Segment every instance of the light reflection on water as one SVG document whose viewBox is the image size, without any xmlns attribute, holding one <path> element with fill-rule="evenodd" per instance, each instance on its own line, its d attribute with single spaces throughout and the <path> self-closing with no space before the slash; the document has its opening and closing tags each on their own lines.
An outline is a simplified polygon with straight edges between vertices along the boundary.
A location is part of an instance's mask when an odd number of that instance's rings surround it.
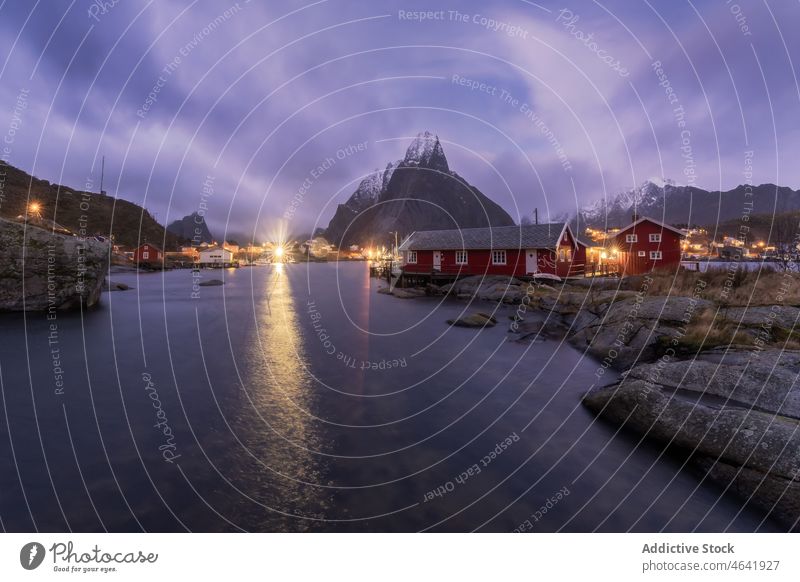
<svg viewBox="0 0 800 582">
<path fill-rule="evenodd" d="M 239 424 L 243 441 L 251 443 L 250 452 L 264 469 L 278 479 L 280 495 L 271 490 L 266 498 L 276 504 L 271 508 L 301 518 L 325 519 L 326 491 L 318 485 L 324 484 L 323 457 L 315 453 L 324 447 L 318 424 L 314 419 L 315 398 L 313 382 L 302 364 L 307 356 L 301 333 L 291 280 L 286 276 L 284 264 L 270 266 L 265 293 L 254 293 L 252 300 L 255 324 L 242 348 L 241 358 L 237 358 L 243 374 L 243 389 L 246 396 L 242 413 L 252 413 L 253 420 Z M 304 529 L 313 525 L 298 518 L 291 529 Z M 272 489 L 277 485 L 270 483 L 268 488 Z"/>
<path fill-rule="evenodd" d="M 10 530 L 157 530 L 354 530 L 407 531 L 432 527 L 460 531 L 476 528 L 509 532 L 540 507 L 543 501 L 568 484 L 571 492 L 536 530 L 611 531 L 691 530 L 753 530 L 762 518 L 748 509 L 737 516 L 741 504 L 706 484 L 697 489 L 697 478 L 670 458 L 659 458 L 660 450 L 594 419 L 580 404 L 580 395 L 592 382 L 597 364 L 554 340 L 528 346 L 509 341 L 504 324 L 514 308 L 500 307 L 497 327 L 480 331 L 447 327 L 444 321 L 466 310 L 486 310 L 491 306 L 427 299 L 403 300 L 375 293 L 380 282 L 369 278 L 365 263 L 283 265 L 202 274 L 207 278 L 224 277 L 225 286 L 203 287 L 199 299 L 189 300 L 193 280 L 190 271 L 114 276 L 137 289 L 104 295 L 102 307 L 85 316 L 65 314 L 58 319 L 66 381 L 65 398 L 54 398 L 45 318 L 28 317 L 26 348 L 23 317 L 5 316 L 0 327 L 0 370 L 9 425 L 0 414 L 0 517 Z M 141 386 L 143 369 L 153 378 L 181 452 L 179 467 L 164 462 L 159 453 L 160 436 L 153 428 L 153 409 Z M 516 432 L 522 437 L 474 478 L 442 498 L 425 502 L 426 494 L 480 461 L 499 441 Z M 39 445 L 30 389 L 31 385 L 44 444 Z M 18 364 L 31 356 L 31 372 Z M 403 362 L 402 366 L 385 368 L 386 362 Z"/>
</svg>

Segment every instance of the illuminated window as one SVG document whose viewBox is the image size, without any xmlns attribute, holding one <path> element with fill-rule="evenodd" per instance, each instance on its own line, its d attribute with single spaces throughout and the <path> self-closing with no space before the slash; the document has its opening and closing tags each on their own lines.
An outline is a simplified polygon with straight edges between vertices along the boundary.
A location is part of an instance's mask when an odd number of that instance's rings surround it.
<svg viewBox="0 0 800 582">
<path fill-rule="evenodd" d="M 626 243 L 634 243 L 638 242 L 638 235 L 634 234 L 629 234 L 627 235 L 626 236 Z"/>
<path fill-rule="evenodd" d="M 415 251 L 409 251 L 408 254 L 408 263 L 417 263 L 417 252 Z"/>
<path fill-rule="evenodd" d="M 662 251 L 650 251 L 649 256 L 650 260 L 661 260 L 662 258 Z"/>
<path fill-rule="evenodd" d="M 495 265 L 505 265 L 507 260 L 506 254 L 506 250 L 493 250 L 492 253 L 492 263 Z"/>
<path fill-rule="evenodd" d="M 466 251 L 456 251 L 455 258 L 456 256 L 455 262 L 459 265 L 466 265 L 468 262 L 468 252 Z"/>
<path fill-rule="evenodd" d="M 661 236 L 660 232 L 655 234 L 650 234 L 649 237 L 649 242 L 653 242 L 657 243 L 661 242 Z"/>
</svg>

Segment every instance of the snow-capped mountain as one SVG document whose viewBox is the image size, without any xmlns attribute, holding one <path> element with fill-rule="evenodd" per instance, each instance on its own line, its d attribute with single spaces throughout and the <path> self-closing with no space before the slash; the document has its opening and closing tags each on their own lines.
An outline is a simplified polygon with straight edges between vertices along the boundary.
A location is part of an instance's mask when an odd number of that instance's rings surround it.
<svg viewBox="0 0 800 582">
<path fill-rule="evenodd" d="M 394 162 L 388 164 L 384 170 L 376 169 L 369 175 L 361 181 L 357 189 L 351 196 L 345 204 L 352 210 L 360 211 L 374 204 L 387 186 L 395 169 L 400 162 Z"/>
<path fill-rule="evenodd" d="M 728 191 L 708 191 L 697 187 L 680 185 L 669 179 L 652 178 L 633 188 L 585 206 L 577 215 L 578 227 L 620 227 L 630 223 L 633 215 L 646 216 L 671 224 L 702 226 L 710 226 L 742 217 L 745 207 L 750 214 L 772 214 L 800 209 L 800 192 L 770 184 L 755 186 L 740 186 Z M 744 205 L 753 203 L 752 209 Z"/>
<path fill-rule="evenodd" d="M 445 172 L 449 172 L 448 163 L 442 147 L 437 136 L 429 131 L 426 131 L 417 135 L 408 148 L 403 161 L 407 165 L 417 165 Z"/>
<path fill-rule="evenodd" d="M 425 131 L 414 138 L 403 159 L 390 164 L 382 171 L 376 170 L 366 177 L 346 203 L 339 205 L 324 234 L 332 242 L 338 245 L 385 243 L 395 238 L 388 233 L 398 232 L 401 237 L 415 230 L 514 225 L 512 218 L 499 206 L 450 169 L 441 143 L 435 134 Z"/>
<path fill-rule="evenodd" d="M 635 212 L 641 215 L 650 215 L 654 210 L 663 209 L 664 200 L 677 186 L 674 181 L 665 179 L 651 178 L 634 188 L 623 191 L 614 196 L 603 198 L 585 207 L 580 213 L 581 222 L 590 226 L 600 226 L 607 221 L 615 220 L 622 218 L 623 223 Z"/>
</svg>

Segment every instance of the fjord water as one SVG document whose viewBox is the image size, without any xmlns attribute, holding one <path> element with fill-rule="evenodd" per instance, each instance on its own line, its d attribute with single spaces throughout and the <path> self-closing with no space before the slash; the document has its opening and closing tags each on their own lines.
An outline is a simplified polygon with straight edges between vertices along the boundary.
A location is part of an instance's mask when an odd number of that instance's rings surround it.
<svg viewBox="0 0 800 582">
<path fill-rule="evenodd" d="M 225 286 L 195 287 L 191 271 L 114 275 L 135 289 L 104 294 L 101 306 L 86 313 L 59 313 L 54 321 L 41 312 L 0 316 L 0 518 L 5 531 L 417 531 L 514 531 L 756 531 L 776 528 L 758 513 L 683 466 L 684 460 L 595 418 L 580 405 L 580 395 L 595 382 L 598 363 L 557 339 L 524 344 L 512 341 L 506 324 L 515 307 L 497 308 L 498 326 L 481 330 L 448 327 L 445 321 L 465 311 L 491 311 L 496 305 L 429 298 L 402 300 L 379 293 L 365 263 L 326 263 L 201 272 L 202 279 L 224 278 Z"/>
</svg>

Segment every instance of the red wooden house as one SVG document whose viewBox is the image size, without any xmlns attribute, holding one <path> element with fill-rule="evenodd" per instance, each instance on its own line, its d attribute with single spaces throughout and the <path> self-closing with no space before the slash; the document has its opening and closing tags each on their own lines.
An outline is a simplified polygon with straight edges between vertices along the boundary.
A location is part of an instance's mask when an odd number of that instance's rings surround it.
<svg viewBox="0 0 800 582">
<path fill-rule="evenodd" d="M 650 272 L 655 269 L 678 269 L 681 259 L 681 241 L 686 235 L 683 231 L 647 217 L 638 218 L 634 216 L 634 221 L 629 225 L 621 229 L 614 237 L 613 244 L 618 253 L 618 260 L 620 272 L 624 275 L 634 275 Z"/>
<path fill-rule="evenodd" d="M 135 263 L 140 264 L 159 264 L 163 262 L 164 256 L 163 251 L 150 243 L 145 243 L 137 248 L 134 252 L 133 258 Z"/>
<path fill-rule="evenodd" d="M 578 241 L 566 223 L 551 223 L 547 224 L 427 231 L 417 231 L 408 236 L 398 248 L 403 257 L 403 272 L 407 274 L 468 276 L 473 275 L 505 275 L 521 277 L 539 274 L 548 274 L 563 277 L 582 274 L 585 261 L 586 246 Z"/>
</svg>

